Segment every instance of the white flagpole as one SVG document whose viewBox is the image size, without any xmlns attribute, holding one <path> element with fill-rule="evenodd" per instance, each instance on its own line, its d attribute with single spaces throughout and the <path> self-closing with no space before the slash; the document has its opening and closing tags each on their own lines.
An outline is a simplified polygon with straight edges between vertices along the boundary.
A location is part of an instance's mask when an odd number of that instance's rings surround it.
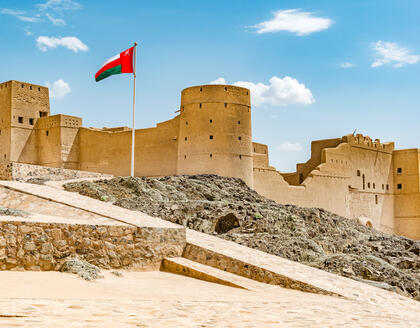
<svg viewBox="0 0 420 328">
<path fill-rule="evenodd" d="M 131 177 L 134 177 L 134 169 L 135 149 L 135 102 L 136 82 L 136 52 L 137 42 L 135 42 L 134 45 L 134 60 L 133 89 L 133 111 L 132 124 L 132 128 L 131 157 Z"/>
</svg>

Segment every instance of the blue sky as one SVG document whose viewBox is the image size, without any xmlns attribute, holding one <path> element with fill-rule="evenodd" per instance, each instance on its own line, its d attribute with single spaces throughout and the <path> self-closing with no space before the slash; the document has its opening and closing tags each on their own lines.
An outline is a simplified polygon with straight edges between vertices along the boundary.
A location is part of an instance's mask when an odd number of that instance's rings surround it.
<svg viewBox="0 0 420 328">
<path fill-rule="evenodd" d="M 253 96 L 253 140 L 270 145 L 270 162 L 281 171 L 293 171 L 296 163 L 309 159 L 311 140 L 338 137 L 356 131 L 384 141 L 396 141 L 397 148 L 416 148 L 420 146 L 419 112 L 420 40 L 420 0 L 385 0 L 253 1 L 249 0 L 211 1 L 160 1 L 120 0 L 117 6 L 114 1 L 26 0 L 1 0 L 0 7 L 1 81 L 12 79 L 51 86 L 54 93 L 51 102 L 52 113 L 62 113 L 83 117 L 85 126 L 107 127 L 131 124 L 132 78 L 128 75 L 113 76 L 98 83 L 94 82 L 94 75 L 104 61 L 129 47 L 135 41 L 140 43 L 137 65 L 137 128 L 152 127 L 158 122 L 172 118 L 179 106 L 181 89 L 189 86 L 208 83 L 221 78 L 228 83 L 250 86 Z"/>
</svg>

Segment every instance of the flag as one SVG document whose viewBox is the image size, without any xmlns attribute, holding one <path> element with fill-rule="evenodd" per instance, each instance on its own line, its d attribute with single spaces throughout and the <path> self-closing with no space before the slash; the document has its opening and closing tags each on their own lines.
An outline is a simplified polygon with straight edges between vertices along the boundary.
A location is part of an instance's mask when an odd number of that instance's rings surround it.
<svg viewBox="0 0 420 328">
<path fill-rule="evenodd" d="M 107 60 L 102 66 L 96 74 L 95 77 L 96 82 L 97 82 L 110 76 L 115 74 L 128 73 L 133 73 L 133 59 L 134 47 L 132 47 Z"/>
</svg>

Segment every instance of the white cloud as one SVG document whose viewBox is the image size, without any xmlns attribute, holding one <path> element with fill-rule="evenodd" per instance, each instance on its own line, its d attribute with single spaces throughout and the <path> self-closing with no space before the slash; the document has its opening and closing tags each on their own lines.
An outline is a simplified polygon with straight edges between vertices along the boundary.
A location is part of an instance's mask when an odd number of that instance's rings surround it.
<svg viewBox="0 0 420 328">
<path fill-rule="evenodd" d="M 241 81 L 234 82 L 233 85 L 248 88 L 251 92 L 251 99 L 252 105 L 257 107 L 262 105 L 283 106 L 295 104 L 301 104 L 308 105 L 314 103 L 315 100 L 311 92 L 304 84 L 300 83 L 295 79 L 288 76 L 281 78 L 274 76 L 269 80 L 269 84 L 257 83 Z M 228 84 L 226 80 L 222 77 L 220 77 L 209 83 L 212 84 Z"/>
<path fill-rule="evenodd" d="M 81 5 L 77 2 L 70 0 L 49 0 L 44 3 L 35 5 L 42 11 L 51 10 L 59 11 L 72 10 L 76 10 L 81 8 Z"/>
<path fill-rule="evenodd" d="M 297 152 L 302 151 L 303 148 L 302 147 L 299 143 L 293 143 L 285 141 L 275 148 L 279 151 L 290 152 Z"/>
<path fill-rule="evenodd" d="M 220 77 L 215 80 L 210 82 L 210 84 L 220 84 L 224 85 L 227 84 L 225 79 L 222 77 Z"/>
<path fill-rule="evenodd" d="M 21 15 L 25 14 L 25 11 L 9 9 L 5 8 L 3 9 L 1 9 L 0 12 L 2 14 L 17 16 L 17 15 Z"/>
<path fill-rule="evenodd" d="M 30 23 L 39 22 L 40 20 L 40 19 L 36 17 L 22 16 L 17 16 L 18 19 L 25 22 L 32 22 Z"/>
<path fill-rule="evenodd" d="M 357 66 L 354 64 L 349 62 L 345 62 L 339 65 L 341 66 L 339 67 L 344 68 L 351 68 Z"/>
<path fill-rule="evenodd" d="M 62 98 L 67 94 L 71 92 L 71 88 L 70 88 L 69 84 L 62 79 L 57 79 L 52 85 L 48 82 L 46 82 L 46 85 L 49 89 L 51 98 L 61 99 Z"/>
<path fill-rule="evenodd" d="M 396 43 L 380 41 L 378 41 L 372 45 L 375 53 L 375 61 L 371 65 L 371 67 L 379 67 L 385 65 L 389 65 L 398 68 L 408 64 L 415 64 L 420 60 L 420 56 L 418 55 L 411 54 L 409 49 L 401 47 Z"/>
<path fill-rule="evenodd" d="M 64 19 L 59 18 L 55 18 L 51 15 L 47 13 L 46 16 L 54 25 L 58 26 L 62 26 L 66 25 L 66 23 Z"/>
<path fill-rule="evenodd" d="M 46 51 L 50 48 L 57 48 L 58 46 L 62 46 L 77 53 L 79 51 L 88 51 L 89 49 L 87 45 L 86 45 L 76 37 L 66 37 L 60 38 L 41 36 L 36 39 L 38 49 L 39 48 L 42 51 Z"/>
<path fill-rule="evenodd" d="M 312 12 L 303 12 L 299 9 L 290 9 L 286 10 L 279 10 L 274 12 L 274 17 L 270 20 L 262 22 L 252 27 L 257 28 L 256 32 L 260 34 L 265 33 L 272 32 L 287 31 L 295 34 L 299 36 L 303 36 L 315 32 L 327 29 L 333 24 L 332 20 L 328 18 L 314 17 Z"/>
</svg>

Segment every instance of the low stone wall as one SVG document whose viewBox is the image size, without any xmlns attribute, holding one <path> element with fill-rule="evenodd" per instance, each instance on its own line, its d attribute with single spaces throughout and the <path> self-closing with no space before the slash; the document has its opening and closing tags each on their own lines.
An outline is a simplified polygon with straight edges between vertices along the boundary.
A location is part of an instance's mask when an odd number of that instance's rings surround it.
<svg viewBox="0 0 420 328">
<path fill-rule="evenodd" d="M 0 270 L 34 270 L 38 271 L 59 270 L 66 258 L 76 255 L 90 263 L 105 269 L 132 268 L 138 270 L 158 270 L 163 257 L 176 257 L 181 256 L 185 245 L 185 229 L 157 228 L 141 228 L 128 225 L 89 225 L 54 223 L 16 221 L 12 220 L 0 221 Z"/>
<path fill-rule="evenodd" d="M 55 168 L 43 166 L 10 162 L 8 163 L 0 163 L 0 180 L 12 180 L 25 182 L 29 180 L 56 181 L 84 178 L 96 178 L 111 177 L 111 175 L 104 174 L 84 171 L 74 170 L 59 168 Z"/>
</svg>

